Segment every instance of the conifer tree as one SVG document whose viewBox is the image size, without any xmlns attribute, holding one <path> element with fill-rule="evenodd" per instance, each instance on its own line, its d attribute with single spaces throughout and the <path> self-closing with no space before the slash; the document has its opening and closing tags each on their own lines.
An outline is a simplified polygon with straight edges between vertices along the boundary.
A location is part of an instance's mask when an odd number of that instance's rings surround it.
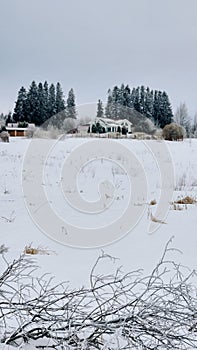
<svg viewBox="0 0 197 350">
<path fill-rule="evenodd" d="M 63 93 L 63 91 L 59 82 L 56 85 L 56 113 L 63 112 L 61 111 L 65 110 L 65 103 Z"/>
<path fill-rule="evenodd" d="M 116 120 L 117 119 L 119 118 L 118 113 L 119 112 L 118 105 L 120 101 L 119 94 L 119 90 L 118 86 L 115 86 L 112 91 L 112 96 L 111 113 L 111 118 Z"/>
<path fill-rule="evenodd" d="M 55 88 L 54 84 L 51 84 L 49 88 L 48 103 L 48 118 L 50 118 L 56 114 L 56 95 Z"/>
<path fill-rule="evenodd" d="M 44 91 L 42 83 L 40 82 L 38 85 L 38 101 L 39 107 L 38 111 L 39 109 L 38 115 L 39 113 L 39 125 L 41 125 L 44 121 L 44 109 L 45 105 L 44 104 Z"/>
<path fill-rule="evenodd" d="M 147 117 L 152 119 L 153 111 L 153 104 L 154 94 L 152 89 L 151 92 L 148 86 L 146 89 L 145 97 L 144 110 L 144 115 Z"/>
<path fill-rule="evenodd" d="M 96 117 L 99 118 L 103 118 L 104 117 L 104 113 L 103 104 L 101 100 L 99 98 L 97 106 L 97 112 Z"/>
<path fill-rule="evenodd" d="M 140 108 L 139 112 L 143 114 L 145 114 L 145 102 L 146 96 L 145 87 L 142 85 L 140 88 L 140 90 L 139 95 L 140 93 L 139 100 L 140 107 L 139 110 Z"/>
<path fill-rule="evenodd" d="M 133 102 L 133 106 L 135 110 L 139 112 L 141 111 L 140 100 L 140 89 L 138 86 L 133 92 L 133 99 L 134 97 Z"/>
<path fill-rule="evenodd" d="M 35 81 L 32 81 L 29 90 L 27 94 L 27 106 L 28 118 L 31 123 L 35 123 L 35 125 L 40 125 L 40 110 L 38 93 L 38 89 L 37 85 Z"/>
<path fill-rule="evenodd" d="M 159 122 L 160 127 L 162 128 L 166 125 L 172 123 L 173 119 L 173 115 L 172 108 L 170 103 L 169 98 L 166 92 L 164 90 L 161 95 L 160 104 L 160 117 L 161 115 Z"/>
<path fill-rule="evenodd" d="M 49 90 L 48 83 L 49 82 L 45 81 L 43 87 L 43 122 L 48 121 L 46 120 L 50 117 L 49 112 Z"/>
<path fill-rule="evenodd" d="M 112 114 L 112 93 L 110 88 L 108 91 L 107 104 L 106 102 L 105 113 L 105 117 L 107 118 L 111 118 Z"/>
<path fill-rule="evenodd" d="M 17 102 L 16 100 L 13 116 L 13 118 L 15 122 L 19 122 L 28 121 L 29 117 L 28 119 L 27 102 L 27 94 L 26 89 L 22 86 L 19 91 L 18 93 Z"/>
<path fill-rule="evenodd" d="M 73 89 L 71 88 L 68 94 L 66 110 L 66 115 L 68 119 L 68 117 L 71 118 L 76 119 L 77 113 L 76 111 L 75 96 Z"/>
</svg>

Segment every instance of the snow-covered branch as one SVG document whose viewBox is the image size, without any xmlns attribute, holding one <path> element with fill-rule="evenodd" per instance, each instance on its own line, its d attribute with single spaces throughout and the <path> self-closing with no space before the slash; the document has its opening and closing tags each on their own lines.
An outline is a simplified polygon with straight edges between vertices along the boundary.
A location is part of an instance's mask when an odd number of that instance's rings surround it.
<svg viewBox="0 0 197 350">
<path fill-rule="evenodd" d="M 97 272 L 100 263 L 111 258 L 103 253 L 97 260 L 90 273 L 90 287 L 72 290 L 67 283 L 57 285 L 47 276 L 36 277 L 37 271 L 34 262 L 27 256 L 23 255 L 13 262 L 8 264 L 5 270 L 0 276 L 0 337 L 1 343 L 17 346 L 25 342 L 35 342 L 37 348 L 74 349 L 185 349 L 193 349 L 197 347 L 197 290 L 193 281 L 196 277 L 195 272 L 187 270 L 168 258 L 171 250 L 168 243 L 159 262 L 149 276 L 143 276 L 142 271 L 135 271 L 125 274 L 118 269 L 112 275 L 102 275 Z"/>
</svg>

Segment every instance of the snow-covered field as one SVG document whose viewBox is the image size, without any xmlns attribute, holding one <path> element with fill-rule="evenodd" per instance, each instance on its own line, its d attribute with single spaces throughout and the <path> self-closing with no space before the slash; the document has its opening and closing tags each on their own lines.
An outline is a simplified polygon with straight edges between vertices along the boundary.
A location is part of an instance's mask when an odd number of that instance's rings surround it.
<svg viewBox="0 0 197 350">
<path fill-rule="evenodd" d="M 175 181 L 172 196 L 168 198 L 168 211 L 164 217 L 160 217 L 160 213 L 157 209 L 161 199 L 162 181 L 168 174 L 164 166 L 161 170 L 160 161 L 154 158 L 154 153 L 146 146 L 150 143 L 153 150 L 157 151 L 161 141 L 148 141 L 147 144 L 139 140 L 119 140 L 113 141 L 127 148 L 136 158 L 143 169 L 147 182 L 147 193 L 144 197 L 141 193 L 138 199 L 139 182 L 136 188 L 131 185 L 123 163 L 122 167 L 112 159 L 105 157 L 95 157 L 82 166 L 76 180 L 79 194 L 91 209 L 91 203 L 99 200 L 98 184 L 104 179 L 111 182 L 114 186 L 113 199 L 104 210 L 88 214 L 88 208 L 85 214 L 78 210 L 66 200 L 63 186 L 63 167 L 67 158 L 72 157 L 72 152 L 78 147 L 79 154 L 82 145 L 93 141 L 88 139 L 66 138 L 60 141 L 52 148 L 44 161 L 42 157 L 42 149 L 35 155 L 43 168 L 43 181 L 41 185 L 52 211 L 68 225 L 95 230 L 99 227 L 101 231 L 109 222 L 115 223 L 117 219 L 122 217 L 129 204 L 130 197 L 134 195 L 135 200 L 140 199 L 133 204 L 142 208 L 140 220 L 135 224 L 131 225 L 129 232 L 122 233 L 122 237 L 118 238 L 102 247 L 102 245 L 85 248 L 61 244 L 61 237 L 53 240 L 48 232 L 42 232 L 42 228 L 30 214 L 31 209 L 28 205 L 28 200 L 24 181 L 28 181 L 29 174 L 26 169 L 28 162 L 29 147 L 32 141 L 20 138 L 11 138 L 9 143 L 0 143 L 0 243 L 10 248 L 5 258 L 10 261 L 20 255 L 28 245 L 40 249 L 42 254 L 33 255 L 40 267 L 40 273 L 48 272 L 55 276 L 55 282 L 70 281 L 71 287 L 79 287 L 87 284 L 91 268 L 103 249 L 106 253 L 119 258 L 118 265 L 122 265 L 125 271 L 143 268 L 147 274 L 155 265 L 159 259 L 168 240 L 174 236 L 172 246 L 178 249 L 183 253 L 173 252 L 172 258 L 192 269 L 197 269 L 196 251 L 197 247 L 197 204 L 179 205 L 171 204 L 175 200 L 188 196 L 197 199 L 197 140 L 185 140 L 181 142 L 164 142 L 164 149 L 171 154 Z M 151 215 L 163 221 L 154 233 L 150 234 Z M 35 198 L 39 198 L 40 192 L 37 182 L 33 178 L 30 182 L 34 192 Z M 70 169 L 68 164 L 64 172 L 69 174 Z M 156 205 L 149 205 L 151 200 L 156 200 Z M 44 220 L 50 222 L 50 217 L 44 217 Z M 136 173 L 132 176 L 137 177 L 142 175 Z M 38 203 L 30 203 L 31 207 Z M 5 267 L 1 265 L 0 272 Z"/>
</svg>

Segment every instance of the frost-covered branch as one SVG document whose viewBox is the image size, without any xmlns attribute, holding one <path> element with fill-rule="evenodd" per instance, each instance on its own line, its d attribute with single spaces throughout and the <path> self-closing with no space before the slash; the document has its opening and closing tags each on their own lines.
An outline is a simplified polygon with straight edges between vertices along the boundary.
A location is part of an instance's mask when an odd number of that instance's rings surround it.
<svg viewBox="0 0 197 350">
<path fill-rule="evenodd" d="M 24 342 L 35 341 L 38 347 L 44 348 L 67 349 L 183 349 L 192 349 L 197 348 L 197 291 L 194 281 L 196 275 L 194 271 L 189 271 L 167 258 L 171 250 L 168 243 L 159 262 L 149 276 L 144 276 L 140 270 L 124 274 L 119 268 L 112 275 L 102 275 L 96 271 L 104 260 L 113 259 L 103 253 L 97 260 L 90 273 L 90 287 L 72 290 L 66 282 L 55 286 L 51 279 L 47 276 L 36 277 L 37 273 L 36 266 L 28 256 L 23 255 L 8 265 L 4 272 L 0 276 L 0 338 L 2 343 L 18 346 Z"/>
</svg>

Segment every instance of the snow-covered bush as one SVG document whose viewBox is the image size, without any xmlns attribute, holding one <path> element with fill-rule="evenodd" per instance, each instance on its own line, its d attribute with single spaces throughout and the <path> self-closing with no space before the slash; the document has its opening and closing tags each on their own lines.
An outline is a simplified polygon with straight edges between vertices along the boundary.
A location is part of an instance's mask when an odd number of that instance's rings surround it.
<svg viewBox="0 0 197 350">
<path fill-rule="evenodd" d="M 184 136 L 184 128 L 178 124 L 174 123 L 170 123 L 172 124 L 167 124 L 163 129 L 162 137 L 166 140 L 172 141 L 183 140 Z"/>
</svg>

